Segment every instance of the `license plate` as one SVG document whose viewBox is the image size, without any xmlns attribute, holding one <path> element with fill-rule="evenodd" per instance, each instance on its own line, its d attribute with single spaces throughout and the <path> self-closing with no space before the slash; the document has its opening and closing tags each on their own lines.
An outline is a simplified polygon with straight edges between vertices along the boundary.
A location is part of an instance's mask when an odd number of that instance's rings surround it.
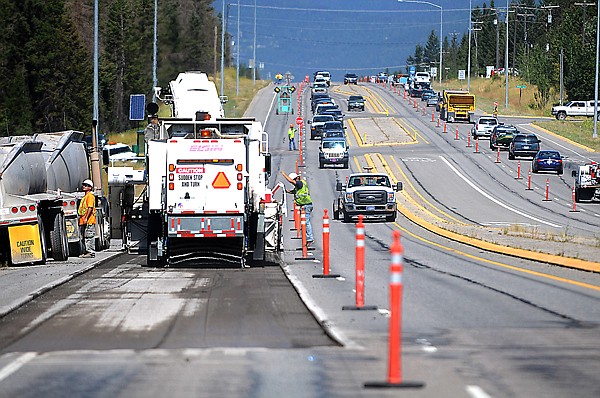
<svg viewBox="0 0 600 398">
<path fill-rule="evenodd" d="M 527 149 L 531 148 L 527 145 L 525 145 L 524 147 L 523 145 L 523 149 Z"/>
<path fill-rule="evenodd" d="M 368 211 L 372 211 L 375 210 L 375 206 L 366 206 L 366 210 Z"/>
</svg>

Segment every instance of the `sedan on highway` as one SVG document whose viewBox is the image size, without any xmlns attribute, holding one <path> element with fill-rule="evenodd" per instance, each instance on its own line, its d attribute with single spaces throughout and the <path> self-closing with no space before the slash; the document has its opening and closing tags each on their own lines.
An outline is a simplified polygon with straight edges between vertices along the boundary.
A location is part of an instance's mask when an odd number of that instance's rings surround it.
<svg viewBox="0 0 600 398">
<path fill-rule="evenodd" d="M 562 157 L 558 151 L 554 150 L 539 150 L 532 160 L 532 172 L 537 173 L 540 171 L 551 171 L 555 172 L 559 175 L 563 174 L 563 162 Z"/>
</svg>

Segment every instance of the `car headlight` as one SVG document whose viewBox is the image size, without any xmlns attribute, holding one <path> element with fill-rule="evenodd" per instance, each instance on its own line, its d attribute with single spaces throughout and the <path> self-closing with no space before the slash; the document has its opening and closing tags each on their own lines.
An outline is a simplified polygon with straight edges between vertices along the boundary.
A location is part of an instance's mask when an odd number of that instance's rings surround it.
<svg viewBox="0 0 600 398">
<path fill-rule="evenodd" d="M 395 202 L 395 196 L 393 192 L 388 192 L 387 195 L 387 202 L 390 203 Z"/>
<path fill-rule="evenodd" d="M 354 201 L 353 194 L 351 193 L 346 192 L 345 195 L 345 201 L 348 203 L 353 203 Z"/>
</svg>

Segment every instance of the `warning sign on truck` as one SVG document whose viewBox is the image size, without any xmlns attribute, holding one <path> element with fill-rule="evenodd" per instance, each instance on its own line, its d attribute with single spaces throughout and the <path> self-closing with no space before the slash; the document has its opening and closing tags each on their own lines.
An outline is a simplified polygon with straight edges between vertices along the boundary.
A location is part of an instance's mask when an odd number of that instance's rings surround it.
<svg viewBox="0 0 600 398">
<path fill-rule="evenodd" d="M 32 225 L 21 225 L 9 227 L 9 235 L 11 250 L 11 259 L 14 264 L 30 262 L 42 261 L 42 248 L 38 225 L 34 224 Z"/>
</svg>

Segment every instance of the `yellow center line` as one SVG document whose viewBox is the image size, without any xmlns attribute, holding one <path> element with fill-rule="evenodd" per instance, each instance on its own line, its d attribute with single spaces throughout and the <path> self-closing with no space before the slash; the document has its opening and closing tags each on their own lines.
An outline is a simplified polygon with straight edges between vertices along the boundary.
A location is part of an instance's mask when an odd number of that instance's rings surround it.
<svg viewBox="0 0 600 398">
<path fill-rule="evenodd" d="M 411 236 L 428 244 L 465 257 L 468 258 L 497 266 L 503 268 L 512 270 L 518 272 L 549 279 L 563 283 L 577 286 L 597 291 L 600 291 L 600 286 L 593 285 L 564 278 L 548 274 L 530 270 L 487 259 L 439 244 L 412 233 L 395 222 L 394 225 L 400 230 Z"/>
<path fill-rule="evenodd" d="M 453 221 L 458 224 L 463 225 L 470 225 L 463 222 L 445 212 L 434 205 L 421 195 L 414 186 L 402 169 L 394 157 L 390 154 L 390 158 L 394 163 L 406 182 L 412 189 L 417 196 L 424 202 L 436 211 L 442 215 Z M 419 204 L 416 205 L 426 211 L 429 211 L 423 206 Z M 390 172 L 390 174 L 396 178 L 394 174 Z M 411 197 L 407 193 L 406 196 Z M 441 221 L 446 221 L 445 219 Z"/>
</svg>

